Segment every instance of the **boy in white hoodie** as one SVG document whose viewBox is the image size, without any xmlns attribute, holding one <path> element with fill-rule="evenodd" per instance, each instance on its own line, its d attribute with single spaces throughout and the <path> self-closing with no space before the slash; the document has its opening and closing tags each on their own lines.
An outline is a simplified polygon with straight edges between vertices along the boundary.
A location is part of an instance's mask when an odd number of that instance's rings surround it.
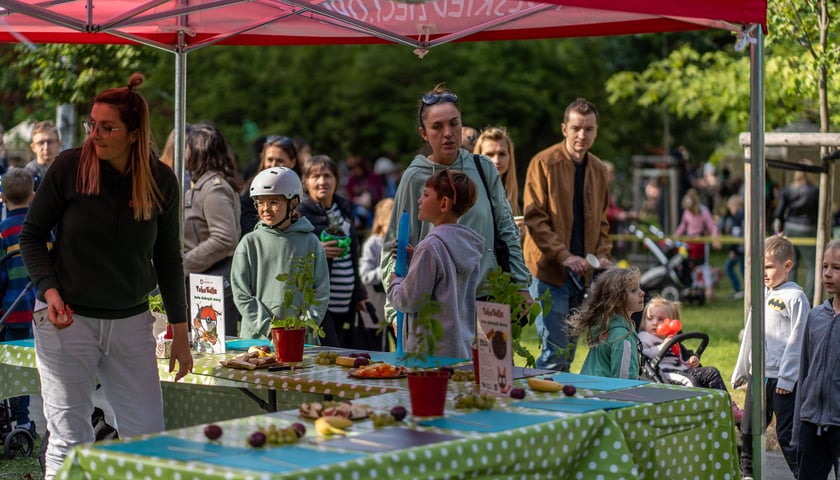
<svg viewBox="0 0 840 480">
<path fill-rule="evenodd" d="M 410 325 L 412 314 L 416 314 L 429 296 L 440 303 L 442 309 L 438 317 L 442 324 L 445 334 L 444 339 L 437 343 L 436 355 L 463 358 L 470 358 L 473 339 L 475 335 L 475 300 L 479 277 L 479 265 L 483 252 L 484 238 L 470 228 L 457 223 L 458 219 L 472 207 L 476 200 L 477 193 L 476 186 L 472 179 L 462 172 L 446 168 L 428 178 L 419 201 L 418 219 L 435 225 L 428 235 L 414 247 L 410 263 L 405 277 L 401 278 L 393 274 L 387 290 L 387 299 L 396 309 L 407 314 L 407 332 L 411 331 Z M 406 350 L 413 351 L 416 347 L 416 340 L 406 336 Z"/>
<path fill-rule="evenodd" d="M 790 240 L 780 234 L 765 239 L 765 304 L 764 311 L 765 333 L 765 376 L 766 414 L 763 429 L 769 424 L 773 414 L 776 414 L 776 430 L 781 449 L 790 469 L 796 478 L 799 471 L 796 448 L 791 444 L 795 409 L 796 387 L 799 376 L 801 345 L 807 317 L 810 311 L 810 305 L 807 297 L 799 285 L 786 279 L 793 266 L 794 250 Z M 749 378 L 752 374 L 751 355 L 751 313 L 747 319 L 744 335 L 731 382 L 734 389 L 747 383 L 744 416 L 740 426 L 742 443 L 740 461 L 743 477 L 752 479 L 752 456 L 751 393 Z"/>
</svg>

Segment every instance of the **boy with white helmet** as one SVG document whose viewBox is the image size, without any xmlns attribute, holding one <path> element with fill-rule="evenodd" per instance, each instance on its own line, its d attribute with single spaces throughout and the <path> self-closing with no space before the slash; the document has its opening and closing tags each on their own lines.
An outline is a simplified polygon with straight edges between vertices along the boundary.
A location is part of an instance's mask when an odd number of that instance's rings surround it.
<svg viewBox="0 0 840 480">
<path fill-rule="evenodd" d="M 285 312 L 277 311 L 277 306 L 282 304 L 285 292 L 285 283 L 276 280 L 277 274 L 289 273 L 292 258 L 315 254 L 314 265 L 316 300 L 309 314 L 320 323 L 323 319 L 329 300 L 329 276 L 326 258 L 319 239 L 313 232 L 313 227 L 308 219 L 299 217 L 295 211 L 302 194 L 300 179 L 294 171 L 285 167 L 274 167 L 262 171 L 254 179 L 249 190 L 259 216 L 259 221 L 254 230 L 243 237 L 235 250 L 232 263 L 231 281 L 235 303 L 242 316 L 240 336 L 244 338 L 270 338 L 270 324 L 273 314 L 283 318 Z M 307 331 L 307 343 L 314 343 L 316 339 Z"/>
</svg>

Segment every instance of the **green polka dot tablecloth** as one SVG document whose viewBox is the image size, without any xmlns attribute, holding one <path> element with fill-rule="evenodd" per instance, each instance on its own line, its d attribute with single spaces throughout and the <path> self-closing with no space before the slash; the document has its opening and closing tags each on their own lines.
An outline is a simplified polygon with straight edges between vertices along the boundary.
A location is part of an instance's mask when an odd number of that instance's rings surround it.
<svg viewBox="0 0 840 480">
<path fill-rule="evenodd" d="M 35 367 L 36 363 L 34 348 L 8 344 L 0 344 L 0 399 L 29 394 L 40 394 L 40 378 Z"/>
<path fill-rule="evenodd" d="M 64 478 L 100 478 L 255 479 L 294 478 L 313 479 L 420 478 L 553 478 L 586 479 L 738 479 L 735 433 L 728 393 L 703 389 L 704 395 L 657 404 L 642 403 L 614 410 L 572 414 L 518 408 L 510 398 L 501 402 L 495 409 L 554 416 L 553 421 L 492 433 L 445 430 L 464 438 L 458 440 L 381 453 L 366 453 L 355 458 L 291 471 L 275 472 L 255 471 L 195 459 L 187 461 L 105 450 L 96 446 L 77 447 L 63 469 Z M 160 361 L 167 427 L 164 435 L 204 443 L 203 424 L 217 422 L 225 429 L 222 444 L 241 448 L 250 432 L 274 422 L 281 427 L 298 420 L 296 405 L 328 395 L 370 405 L 381 412 L 397 405 L 410 406 L 406 380 L 362 380 L 349 378 L 344 367 L 318 365 L 294 371 L 236 370 L 220 366 L 218 356 L 196 357 L 195 372 L 176 385 L 168 371 L 168 361 Z M 0 398 L 40 391 L 33 348 L 0 344 Z M 461 413 L 454 408 L 454 396 L 473 389 L 469 382 L 449 382 L 446 414 Z M 267 415 L 243 390 L 268 402 L 270 392 L 276 392 L 277 408 L 289 410 Z M 309 429 L 304 446 L 329 453 L 335 450 L 315 435 L 312 421 L 307 421 Z M 363 432 L 372 428 L 370 420 L 355 423 L 353 432 Z M 557 394 L 528 392 L 528 400 L 548 399 Z M 580 388 L 578 396 L 593 393 Z M 423 427 L 427 431 L 440 432 L 444 430 Z"/>
<path fill-rule="evenodd" d="M 357 399 L 407 388 L 405 379 L 380 380 L 376 379 L 354 379 L 348 376 L 348 368 L 332 365 L 328 366 L 312 364 L 306 368 L 273 372 L 263 369 L 248 370 L 225 367 L 220 365 L 221 355 L 206 355 L 195 359 L 194 373 L 241 384 L 246 383 L 257 389 L 272 389 L 331 396 L 342 399 Z"/>
<path fill-rule="evenodd" d="M 734 426 L 729 395 L 724 391 L 709 390 L 709 394 L 691 399 L 657 404 L 642 404 L 637 406 L 609 411 L 610 415 L 622 431 L 640 471 L 640 478 L 651 479 L 694 479 L 698 480 L 715 479 L 740 479 Z"/>
<path fill-rule="evenodd" d="M 332 461 L 317 466 L 286 471 L 279 467 L 274 471 L 230 467 L 217 458 L 203 456 L 200 445 L 208 443 L 201 426 L 166 432 L 165 437 L 189 441 L 196 455 L 189 459 L 178 459 L 184 449 L 175 456 L 162 447 L 152 455 L 141 455 L 118 451 L 109 451 L 103 444 L 75 449 L 57 478 L 188 479 L 365 479 L 422 478 L 539 478 L 588 479 L 633 479 L 639 477 L 631 454 L 619 428 L 603 411 L 571 416 L 553 416 L 551 421 L 496 433 L 478 433 L 456 430 L 426 429 L 422 430 L 462 437 L 457 439 L 399 450 L 380 452 L 352 452 L 360 455 L 350 460 Z M 300 419 L 287 412 L 219 422 L 224 432 L 218 443 L 239 453 L 239 447 L 246 447 L 245 439 L 259 427 L 267 428 L 271 423 L 283 428 Z M 300 444 L 313 450 L 335 454 L 351 452 L 330 447 L 330 441 L 315 434 L 312 421 L 304 421 L 307 426 L 307 435 Z M 354 434 L 369 432 L 372 428 L 370 421 L 361 421 L 351 428 Z M 282 458 L 284 464 L 293 464 L 297 457 L 284 455 L 281 449 L 272 458 Z M 421 428 L 408 423 L 410 428 Z"/>
</svg>

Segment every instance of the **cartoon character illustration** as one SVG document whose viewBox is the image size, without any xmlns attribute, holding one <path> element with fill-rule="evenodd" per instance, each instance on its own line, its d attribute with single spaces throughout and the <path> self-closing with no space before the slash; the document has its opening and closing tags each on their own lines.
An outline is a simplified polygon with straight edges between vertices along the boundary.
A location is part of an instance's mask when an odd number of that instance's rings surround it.
<svg viewBox="0 0 840 480">
<path fill-rule="evenodd" d="M 511 389 L 511 385 L 507 383 L 506 367 L 498 366 L 497 369 L 497 379 L 500 392 L 504 394 L 508 393 Z"/>
<path fill-rule="evenodd" d="M 193 320 L 193 326 L 198 336 L 201 340 L 214 345 L 217 343 L 218 339 L 217 326 L 218 322 L 218 318 L 221 312 L 214 310 L 210 304 L 205 306 L 199 306 L 197 315 Z"/>
</svg>

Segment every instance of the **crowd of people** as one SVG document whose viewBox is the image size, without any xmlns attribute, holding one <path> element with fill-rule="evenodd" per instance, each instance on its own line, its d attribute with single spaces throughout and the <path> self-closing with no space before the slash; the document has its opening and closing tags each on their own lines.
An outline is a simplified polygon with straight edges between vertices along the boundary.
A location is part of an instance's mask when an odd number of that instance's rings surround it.
<svg viewBox="0 0 840 480">
<path fill-rule="evenodd" d="M 211 123 L 187 125 L 184 156 L 185 185 L 179 185 L 174 172 L 174 131 L 157 157 L 151 140 L 148 105 L 137 91 L 144 77 L 135 73 L 127 86 L 102 91 L 93 101 L 82 147 L 59 152 L 58 130 L 49 122 L 38 122 L 32 132 L 33 161 L 5 173 L 2 186 L 7 215 L 0 228 L 4 253 L 19 244 L 20 259 L 35 287 L 22 311 L 16 310 L 1 338 L 35 338 L 50 440 L 46 459 L 47 477 L 51 479 L 73 446 L 94 440 L 89 415 L 97 380 L 114 408 L 121 435 L 129 436 L 163 430 L 162 402 L 146 297 L 159 288 L 175 333 L 170 366 L 179 380 L 193 369 L 188 342 L 187 288 L 191 272 L 220 276 L 224 279 L 225 334 L 247 338 L 269 338 L 271 320 L 284 314 L 276 309 L 288 292 L 276 276 L 289 273 L 291 258 L 305 258 L 312 266 L 315 300 L 308 314 L 321 328 L 323 336 L 308 339 L 329 346 L 359 348 L 358 317 L 369 312 L 393 325 L 397 309 L 407 317 L 402 332 L 408 349 L 418 348 L 410 325 L 428 298 L 440 302 L 446 338 L 437 344 L 436 355 L 469 358 L 475 334 L 475 301 L 487 299 L 489 274 L 500 267 L 517 287 L 523 304 L 550 297 L 536 324 L 541 349 L 536 367 L 569 372 L 580 335 L 589 348 L 581 373 L 628 378 L 639 376 L 641 353 L 655 354 L 666 339 L 655 330 L 664 317 L 656 308 L 679 312 L 678 307 L 656 301 L 647 308 L 638 270 L 613 267 L 611 231 L 617 222 L 635 219 L 609 195 L 616 168 L 593 153 L 600 117 L 596 104 L 578 97 L 563 110 L 562 140 L 538 152 L 527 164 L 521 200 L 512 137 L 503 126 L 478 130 L 463 125 L 459 96 L 441 84 L 421 95 L 416 106 L 417 131 L 426 146 L 404 170 L 386 156 L 373 162 L 354 155 L 339 163 L 297 138 L 272 134 L 261 139 L 256 160 L 243 172 L 224 134 Z M 824 468 L 825 457 L 838 458 L 839 449 L 820 434 L 822 428 L 840 426 L 840 413 L 814 400 L 827 383 L 808 380 L 830 374 L 824 358 L 814 353 L 834 325 L 824 320 L 840 311 L 837 299 L 811 310 L 805 293 L 786 278 L 796 263 L 789 240 L 781 236 L 768 239 L 765 283 L 781 338 L 779 357 L 767 357 L 768 394 L 778 395 L 768 410 L 776 415 L 783 449 L 793 471 Z M 702 194 L 714 188 L 713 174 L 685 189 L 678 235 L 710 236 L 716 249 L 718 234 L 742 235 L 744 226 L 743 199 L 737 192 L 728 197 L 722 222 L 715 222 Z M 775 215 L 789 235 L 810 235 L 806 218 L 814 194 L 805 177 L 784 190 Z M 672 366 L 698 378 L 711 388 L 725 389 L 718 371 L 690 357 L 672 359 Z M 833 294 L 840 288 L 840 244 L 832 242 L 825 253 L 823 286 Z M 396 245 L 405 211 L 408 215 L 408 270 L 397 274 Z M 21 292 L 19 272 L 10 261 L 3 270 L 3 304 Z M 730 249 L 726 268 L 737 294 L 743 272 L 743 250 Z M 752 374 L 746 336 L 732 383 L 737 386 Z M 817 457 L 808 465 L 794 453 L 796 431 Z M 24 399 L 16 400 L 17 425 L 34 431 Z M 707 247 L 689 244 L 689 259 L 707 264 Z M 751 472 L 751 450 L 745 449 L 741 459 L 745 477 Z M 794 419 L 793 399 L 807 407 Z M 591 285 L 589 297 L 578 294 L 581 286 Z M 602 272 L 595 282 L 593 257 Z M 140 399 L 146 407 L 141 411 L 130 407 Z M 743 424 L 745 443 L 754 434 Z M 183 213 L 183 249 L 179 225 Z M 644 311 L 642 324 L 633 320 Z"/>
</svg>

